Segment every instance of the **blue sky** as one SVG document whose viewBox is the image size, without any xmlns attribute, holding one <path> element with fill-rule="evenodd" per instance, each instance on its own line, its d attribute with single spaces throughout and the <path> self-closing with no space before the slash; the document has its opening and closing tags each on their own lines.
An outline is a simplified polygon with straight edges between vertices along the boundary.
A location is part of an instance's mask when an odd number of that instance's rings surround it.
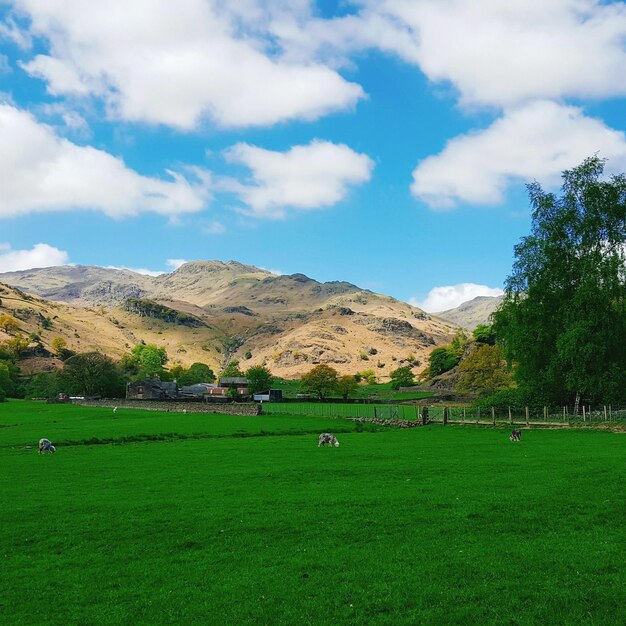
<svg viewBox="0 0 626 626">
<path fill-rule="evenodd" d="M 588 0 L 364 0 L 351 2 L 295 0 L 178 0 L 91 1 L 85 0 L 0 0 L 0 271 L 69 263 L 124 267 L 155 272 L 170 271 L 183 260 L 232 259 L 283 273 L 301 272 L 319 280 L 346 280 L 434 311 L 449 308 L 477 295 L 497 295 L 512 265 L 514 244 L 529 231 L 530 219 L 524 183 L 537 179 L 547 187 L 558 187 L 560 172 L 596 152 L 608 159 L 608 171 L 626 171 L 625 107 L 626 87 L 626 4 Z"/>
</svg>

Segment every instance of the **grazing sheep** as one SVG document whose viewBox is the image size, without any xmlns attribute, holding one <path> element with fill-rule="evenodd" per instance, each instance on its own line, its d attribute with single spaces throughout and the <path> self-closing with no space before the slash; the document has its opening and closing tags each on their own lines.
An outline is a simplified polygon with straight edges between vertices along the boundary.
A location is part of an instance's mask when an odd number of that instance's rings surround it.
<svg viewBox="0 0 626 626">
<path fill-rule="evenodd" d="M 513 430 L 510 436 L 510 441 L 515 442 L 520 442 L 521 440 L 521 430 Z"/>
<path fill-rule="evenodd" d="M 328 444 L 332 446 L 338 447 L 339 443 L 335 436 L 329 433 L 322 433 L 319 437 L 318 447 Z"/>
<path fill-rule="evenodd" d="M 39 453 L 42 454 L 46 452 L 47 451 L 51 453 L 55 453 L 56 449 L 54 445 L 48 439 L 44 438 L 42 438 L 39 442 Z"/>
</svg>

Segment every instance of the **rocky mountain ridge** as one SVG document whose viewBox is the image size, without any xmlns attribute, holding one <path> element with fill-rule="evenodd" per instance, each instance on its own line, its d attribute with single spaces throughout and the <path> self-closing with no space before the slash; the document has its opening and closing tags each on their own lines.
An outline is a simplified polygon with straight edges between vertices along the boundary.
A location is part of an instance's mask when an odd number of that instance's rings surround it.
<svg viewBox="0 0 626 626">
<path fill-rule="evenodd" d="M 62 311 L 70 328 L 72 318 L 84 320 L 92 329 L 79 339 L 59 328 L 58 332 L 73 350 L 101 349 L 117 359 L 137 342 L 155 343 L 166 348 L 171 363 L 205 362 L 218 371 L 232 358 L 240 359 L 243 368 L 258 364 L 266 365 L 278 376 L 297 377 L 319 363 L 328 363 L 344 374 L 372 368 L 383 380 L 393 368 L 417 361 L 416 373 L 423 367 L 432 348 L 447 343 L 456 330 L 456 326 L 407 304 L 342 281 L 321 283 L 302 274 L 279 275 L 239 262 L 201 261 L 187 263 L 171 273 L 153 277 L 130 271 L 93 267 L 69 266 L 0 274 L 0 280 L 38 298 L 41 306 Z"/>
</svg>

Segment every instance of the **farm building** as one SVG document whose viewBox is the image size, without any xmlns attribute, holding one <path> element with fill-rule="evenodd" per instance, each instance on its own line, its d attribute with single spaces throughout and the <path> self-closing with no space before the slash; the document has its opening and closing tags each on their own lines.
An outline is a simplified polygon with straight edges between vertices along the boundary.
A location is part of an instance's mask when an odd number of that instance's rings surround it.
<svg viewBox="0 0 626 626">
<path fill-rule="evenodd" d="M 207 393 L 209 390 L 217 388 L 217 385 L 213 383 L 199 383 L 191 385 L 182 386 L 179 391 L 179 397 L 186 399 L 202 399 L 205 393 Z"/>
<path fill-rule="evenodd" d="M 143 380 L 127 383 L 126 392 L 126 399 L 135 400 L 172 400 L 178 398 L 178 388 L 176 382 L 167 382 L 156 379 Z"/>
</svg>

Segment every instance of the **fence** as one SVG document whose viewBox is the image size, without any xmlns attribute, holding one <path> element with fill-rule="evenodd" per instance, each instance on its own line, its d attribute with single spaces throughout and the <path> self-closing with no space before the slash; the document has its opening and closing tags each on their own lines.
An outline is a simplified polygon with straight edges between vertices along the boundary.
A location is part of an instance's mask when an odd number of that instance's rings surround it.
<svg viewBox="0 0 626 626">
<path fill-rule="evenodd" d="M 388 420 L 394 419 L 420 421 L 425 412 L 430 422 L 441 423 L 495 425 L 499 424 L 549 426 L 560 426 L 579 423 L 594 423 L 626 420 L 626 407 L 614 407 L 610 405 L 594 406 L 579 406 L 577 411 L 569 406 L 533 408 L 528 407 L 486 408 L 435 406 L 423 403 L 401 404 L 368 404 L 312 403 L 266 403 L 262 404 L 262 413 L 270 415 L 291 415 L 321 417 L 377 419 Z"/>
</svg>

